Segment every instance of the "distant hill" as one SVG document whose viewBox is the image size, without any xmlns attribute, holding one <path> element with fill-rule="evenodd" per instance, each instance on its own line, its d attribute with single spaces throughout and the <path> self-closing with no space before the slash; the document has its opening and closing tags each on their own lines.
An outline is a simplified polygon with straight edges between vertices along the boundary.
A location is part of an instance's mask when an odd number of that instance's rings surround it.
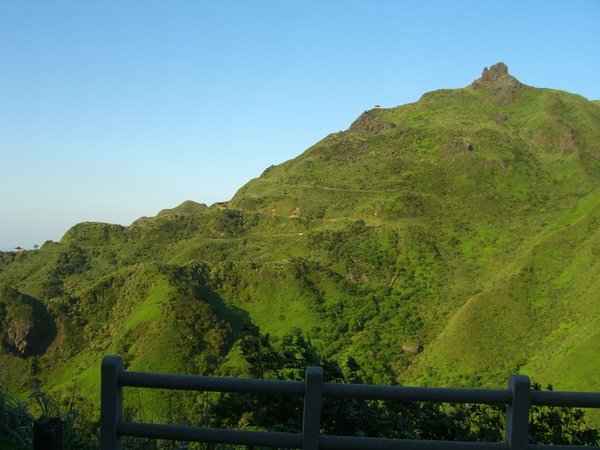
<svg viewBox="0 0 600 450">
<path fill-rule="evenodd" d="M 571 93 L 523 85 L 500 63 L 484 70 L 482 76 L 463 89 L 443 89 L 425 94 L 418 102 L 389 109 L 378 108 L 362 113 L 346 131 L 331 134 L 294 159 L 270 168 L 241 188 L 229 202 L 207 206 L 189 201 L 126 227 L 88 222 L 73 226 L 58 243 L 47 243 L 36 252 L 0 253 L 0 283 L 16 296 L 36 299 L 56 324 L 56 336 L 43 352 L 33 357 L 11 352 L 5 335 L 0 361 L 1 378 L 14 387 L 22 386 L 28 376 L 39 378 L 54 390 L 65 390 L 76 383 L 82 395 L 97 398 L 100 356 L 109 353 L 122 353 L 131 369 L 176 372 L 242 374 L 246 370 L 239 354 L 239 341 L 253 324 L 273 337 L 302 332 L 326 355 L 344 364 L 351 357 L 373 381 L 474 386 L 503 386 L 509 374 L 519 370 L 560 389 L 599 390 L 600 300 L 600 110 L 597 103 Z"/>
<path fill-rule="evenodd" d="M 164 209 L 159 212 L 156 217 L 168 215 L 189 214 L 193 214 L 202 212 L 208 208 L 206 204 L 202 203 L 197 203 L 188 199 L 178 206 L 174 208 L 168 209 Z M 133 225 L 141 225 L 155 218 L 152 217 L 142 217 L 134 221 Z"/>
</svg>

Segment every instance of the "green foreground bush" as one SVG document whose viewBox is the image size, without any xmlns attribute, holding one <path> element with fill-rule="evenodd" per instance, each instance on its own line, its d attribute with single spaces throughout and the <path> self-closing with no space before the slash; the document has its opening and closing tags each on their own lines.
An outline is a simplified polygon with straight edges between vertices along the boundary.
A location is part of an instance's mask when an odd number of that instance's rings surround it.
<svg viewBox="0 0 600 450">
<path fill-rule="evenodd" d="M 322 432 L 331 435 L 348 435 L 430 440 L 502 441 L 504 437 L 504 408 L 500 406 L 464 404 L 404 403 L 393 402 L 325 399 L 322 411 Z M 173 416 L 176 422 L 211 427 L 297 432 L 301 431 L 302 399 L 278 396 L 256 396 L 222 393 L 198 393 L 185 414 L 178 411 Z M 323 366 L 325 380 L 342 383 L 368 383 L 372 382 L 356 362 L 350 357 L 342 367 L 336 362 L 321 357 L 308 339 L 300 334 L 290 335 L 273 342 L 269 335 L 261 335 L 257 329 L 250 329 L 239 347 L 250 375 L 255 377 L 288 380 L 303 380 L 306 366 Z M 586 426 L 584 410 L 533 406 L 530 413 L 530 438 L 532 443 L 553 444 L 600 445 L 600 430 Z M 80 407 L 71 402 L 63 410 L 36 387 L 30 396 L 40 415 L 60 416 L 63 421 L 64 449 L 98 449 L 98 423 L 88 420 Z M 31 448 L 34 417 L 22 401 L 0 390 L 0 449 L 18 450 Z M 158 442 L 140 439 L 126 439 L 123 447 L 129 449 L 219 449 L 232 447 L 195 443 Z M 126 412 L 141 421 L 143 410 Z M 533 389 L 540 390 L 540 385 L 534 385 Z"/>
</svg>

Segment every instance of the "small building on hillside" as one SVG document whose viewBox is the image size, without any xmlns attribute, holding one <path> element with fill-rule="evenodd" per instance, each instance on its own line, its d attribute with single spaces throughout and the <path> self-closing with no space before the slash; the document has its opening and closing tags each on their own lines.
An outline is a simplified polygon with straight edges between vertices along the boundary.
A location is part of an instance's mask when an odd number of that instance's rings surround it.
<svg viewBox="0 0 600 450">
<path fill-rule="evenodd" d="M 25 250 L 22 247 L 18 246 L 16 247 L 15 247 L 14 251 L 16 252 L 14 253 L 19 253 Z"/>
</svg>

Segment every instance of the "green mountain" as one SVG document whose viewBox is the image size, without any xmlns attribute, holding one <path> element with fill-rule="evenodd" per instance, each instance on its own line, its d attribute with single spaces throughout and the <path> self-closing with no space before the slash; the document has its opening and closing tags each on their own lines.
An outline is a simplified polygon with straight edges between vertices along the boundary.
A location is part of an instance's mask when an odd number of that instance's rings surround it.
<svg viewBox="0 0 600 450">
<path fill-rule="evenodd" d="M 71 228 L 58 243 L 47 241 L 39 250 L 0 254 L 0 318 L 2 337 L 0 372 L 3 386 L 22 390 L 29 378 L 37 378 L 49 389 L 61 392 L 75 387 L 82 397 L 98 400 L 99 361 L 103 354 L 120 353 L 133 370 L 247 375 L 248 371 L 240 352 L 240 340 L 254 324 L 274 338 L 303 333 L 330 359 L 356 362 L 372 381 L 423 384 L 503 386 L 509 374 L 518 371 L 561 389 L 600 390 L 600 276 L 600 109 L 597 103 L 567 92 L 526 86 L 509 74 L 506 66 L 499 62 L 466 88 L 426 93 L 418 102 L 389 109 L 377 108 L 363 113 L 346 131 L 331 134 L 293 160 L 270 168 L 241 188 L 229 202 L 207 206 L 190 202 L 126 226 L 84 222 Z"/>
</svg>

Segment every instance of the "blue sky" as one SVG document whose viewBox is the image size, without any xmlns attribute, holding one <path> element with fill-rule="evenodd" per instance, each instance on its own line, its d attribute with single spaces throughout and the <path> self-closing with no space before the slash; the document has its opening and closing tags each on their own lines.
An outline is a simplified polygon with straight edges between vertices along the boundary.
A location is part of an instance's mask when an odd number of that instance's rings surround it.
<svg viewBox="0 0 600 450">
<path fill-rule="evenodd" d="M 293 158 L 326 135 L 346 128 L 359 114 L 377 104 L 389 107 L 415 101 L 426 91 L 467 86 L 481 74 L 482 68 L 504 60 L 512 74 L 528 85 L 566 90 L 600 100 L 600 1 L 332 1 L 133 1 L 27 1 L 0 0 L 0 249 L 5 250 L 18 246 L 29 248 L 48 239 L 58 240 L 70 226 L 83 221 L 100 221 L 127 225 L 140 216 L 149 216 L 189 199 L 209 204 L 230 199 L 238 188 L 270 166 Z"/>
</svg>

